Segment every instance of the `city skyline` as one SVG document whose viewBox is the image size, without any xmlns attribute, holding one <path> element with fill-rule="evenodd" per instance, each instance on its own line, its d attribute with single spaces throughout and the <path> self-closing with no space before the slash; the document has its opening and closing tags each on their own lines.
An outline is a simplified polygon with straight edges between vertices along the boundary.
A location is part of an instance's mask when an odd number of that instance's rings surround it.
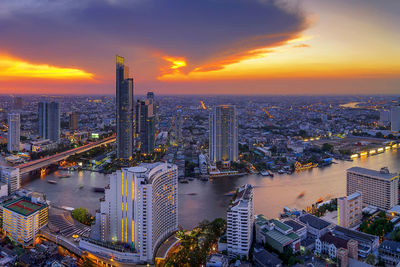
<svg viewBox="0 0 400 267">
<path fill-rule="evenodd" d="M 0 47 L 0 93 L 35 94 L 50 94 L 55 92 L 63 94 L 112 94 L 114 81 L 111 60 L 116 53 L 125 55 L 136 79 L 136 92 L 141 95 L 150 90 L 158 95 L 179 94 L 302 94 L 369 94 L 379 92 L 387 95 L 398 91 L 400 69 L 397 44 L 399 39 L 395 27 L 398 23 L 397 12 L 400 7 L 397 1 L 385 1 L 385 6 L 373 1 L 337 1 L 333 4 L 329 1 L 255 1 L 243 3 L 224 2 L 213 6 L 211 2 L 192 3 L 175 0 L 167 5 L 155 0 L 149 4 L 138 0 L 133 3 L 118 1 L 83 1 L 75 4 L 68 1 L 46 4 L 40 1 L 24 1 L 20 3 L 6 1 L 1 4 L 0 22 L 7 26 L 3 31 L 4 41 Z M 45 46 L 39 44 L 43 39 L 48 40 Z M 235 24 L 235 31 L 230 30 Z M 227 3 L 230 8 L 224 9 Z M 236 18 L 241 17 L 240 23 Z"/>
</svg>

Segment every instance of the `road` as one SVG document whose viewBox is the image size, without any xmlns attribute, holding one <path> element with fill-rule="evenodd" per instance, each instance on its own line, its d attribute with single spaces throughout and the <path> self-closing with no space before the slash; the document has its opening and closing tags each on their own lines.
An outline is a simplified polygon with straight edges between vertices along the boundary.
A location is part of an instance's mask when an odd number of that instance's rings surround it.
<svg viewBox="0 0 400 267">
<path fill-rule="evenodd" d="M 65 159 L 72 155 L 82 153 L 92 149 L 99 146 L 110 143 L 115 142 L 116 139 L 114 135 L 110 137 L 106 138 L 99 141 L 90 143 L 83 146 L 66 151 L 55 154 L 47 157 L 32 161 L 16 166 L 14 167 L 20 169 L 20 176 L 31 171 L 42 168 L 60 161 Z"/>
</svg>

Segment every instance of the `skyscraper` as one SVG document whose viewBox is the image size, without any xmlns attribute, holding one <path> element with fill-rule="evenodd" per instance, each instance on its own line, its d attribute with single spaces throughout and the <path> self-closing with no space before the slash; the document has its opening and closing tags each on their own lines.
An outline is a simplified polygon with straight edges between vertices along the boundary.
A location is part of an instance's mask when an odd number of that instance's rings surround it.
<svg viewBox="0 0 400 267">
<path fill-rule="evenodd" d="M 20 143 L 20 114 L 16 113 L 11 113 L 9 114 L 8 115 L 8 141 L 7 148 L 9 152 L 19 151 Z"/>
<path fill-rule="evenodd" d="M 74 111 L 70 114 L 69 119 L 69 126 L 70 130 L 78 130 L 79 122 L 79 114 L 75 111 Z"/>
<path fill-rule="evenodd" d="M 123 159 L 129 159 L 132 155 L 134 134 L 133 129 L 134 121 L 133 106 L 134 102 L 133 87 L 133 78 L 128 78 L 129 74 L 129 69 L 124 63 L 124 58 L 116 55 L 116 111 L 117 151 L 117 157 Z"/>
<path fill-rule="evenodd" d="M 237 255 L 242 256 L 248 257 L 249 250 L 252 243 L 253 231 L 254 214 L 253 201 L 253 187 L 249 184 L 245 184 L 239 188 L 227 211 L 227 250 L 228 254 L 231 258 L 235 258 Z"/>
<path fill-rule="evenodd" d="M 96 214 L 96 223 L 92 228 L 92 238 L 104 242 L 119 242 L 125 244 L 134 249 L 135 255 L 129 257 L 131 261 L 142 262 L 152 262 L 154 258 L 155 249 L 172 233 L 178 229 L 178 189 L 177 166 L 160 162 L 158 163 L 143 163 L 136 167 L 124 168 L 110 176 L 110 184 L 105 193 L 105 197 L 101 203 L 100 212 Z M 97 250 L 107 253 L 107 251 L 87 243 L 82 245 L 90 251 Z M 118 258 L 118 253 L 116 252 L 112 255 Z"/>
<path fill-rule="evenodd" d="M 60 141 L 60 114 L 59 103 L 55 102 L 38 102 L 38 135 L 45 139 L 50 139 L 51 141 L 58 142 Z"/>
<path fill-rule="evenodd" d="M 210 122 L 209 143 L 209 152 L 210 162 L 215 164 L 215 163 L 220 161 L 224 163 L 227 163 L 238 160 L 238 134 L 237 113 L 235 105 L 220 105 L 211 110 L 209 124 Z"/>
<path fill-rule="evenodd" d="M 141 153 L 150 154 L 154 152 L 155 140 L 155 125 L 154 106 L 151 100 L 138 100 L 136 106 L 136 132 L 139 138 L 139 145 Z"/>
<path fill-rule="evenodd" d="M 390 114 L 391 118 L 391 131 L 396 132 L 400 132 L 400 105 L 395 105 L 397 106 L 392 106 Z"/>
<path fill-rule="evenodd" d="M 181 142 L 182 138 L 182 123 L 183 125 L 182 118 L 182 107 L 180 106 L 178 106 L 176 111 L 176 115 L 174 118 L 174 136 L 175 142 L 179 144 Z"/>
</svg>

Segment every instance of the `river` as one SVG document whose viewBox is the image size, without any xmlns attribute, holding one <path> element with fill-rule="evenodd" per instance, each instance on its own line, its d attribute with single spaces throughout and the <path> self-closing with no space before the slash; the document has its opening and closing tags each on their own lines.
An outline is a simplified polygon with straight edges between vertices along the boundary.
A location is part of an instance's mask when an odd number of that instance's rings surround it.
<svg viewBox="0 0 400 267">
<path fill-rule="evenodd" d="M 254 208 L 256 214 L 262 213 L 269 217 L 277 217 L 285 206 L 302 209 L 311 204 L 321 197 L 326 199 L 345 195 L 346 187 L 346 169 L 354 166 L 358 166 L 377 170 L 384 166 L 389 167 L 390 172 L 400 172 L 400 153 L 395 150 L 391 151 L 365 158 L 357 159 L 352 162 L 346 161 L 340 161 L 327 167 L 314 169 L 290 175 L 283 175 L 275 174 L 274 178 L 257 175 L 248 175 L 241 177 L 231 177 L 219 178 L 206 182 L 198 180 L 191 181 L 187 184 L 179 184 L 179 223 L 185 228 L 191 228 L 204 219 L 212 220 L 217 217 L 225 217 L 227 207 L 231 197 L 224 195 L 244 184 L 249 183 L 255 187 L 254 196 Z M 47 198 L 55 205 L 73 207 L 86 207 L 93 213 L 99 206 L 99 200 L 104 194 L 94 192 L 92 187 L 105 187 L 108 183 L 108 175 L 86 171 L 71 172 L 71 178 L 57 179 L 58 172 L 50 174 L 43 178 L 29 179 L 25 181 L 23 187 L 36 191 L 46 193 Z M 58 180 L 58 184 L 48 184 L 49 180 Z M 298 195 L 304 191 L 306 195 L 299 199 Z"/>
</svg>

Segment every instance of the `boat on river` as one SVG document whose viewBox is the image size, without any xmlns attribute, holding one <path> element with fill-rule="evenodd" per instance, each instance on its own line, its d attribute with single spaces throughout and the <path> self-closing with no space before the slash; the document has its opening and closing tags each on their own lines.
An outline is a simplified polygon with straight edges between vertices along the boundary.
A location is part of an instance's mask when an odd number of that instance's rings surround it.
<svg viewBox="0 0 400 267">
<path fill-rule="evenodd" d="M 48 183 L 53 184 L 57 184 L 57 181 L 53 180 L 47 180 Z"/>
</svg>

